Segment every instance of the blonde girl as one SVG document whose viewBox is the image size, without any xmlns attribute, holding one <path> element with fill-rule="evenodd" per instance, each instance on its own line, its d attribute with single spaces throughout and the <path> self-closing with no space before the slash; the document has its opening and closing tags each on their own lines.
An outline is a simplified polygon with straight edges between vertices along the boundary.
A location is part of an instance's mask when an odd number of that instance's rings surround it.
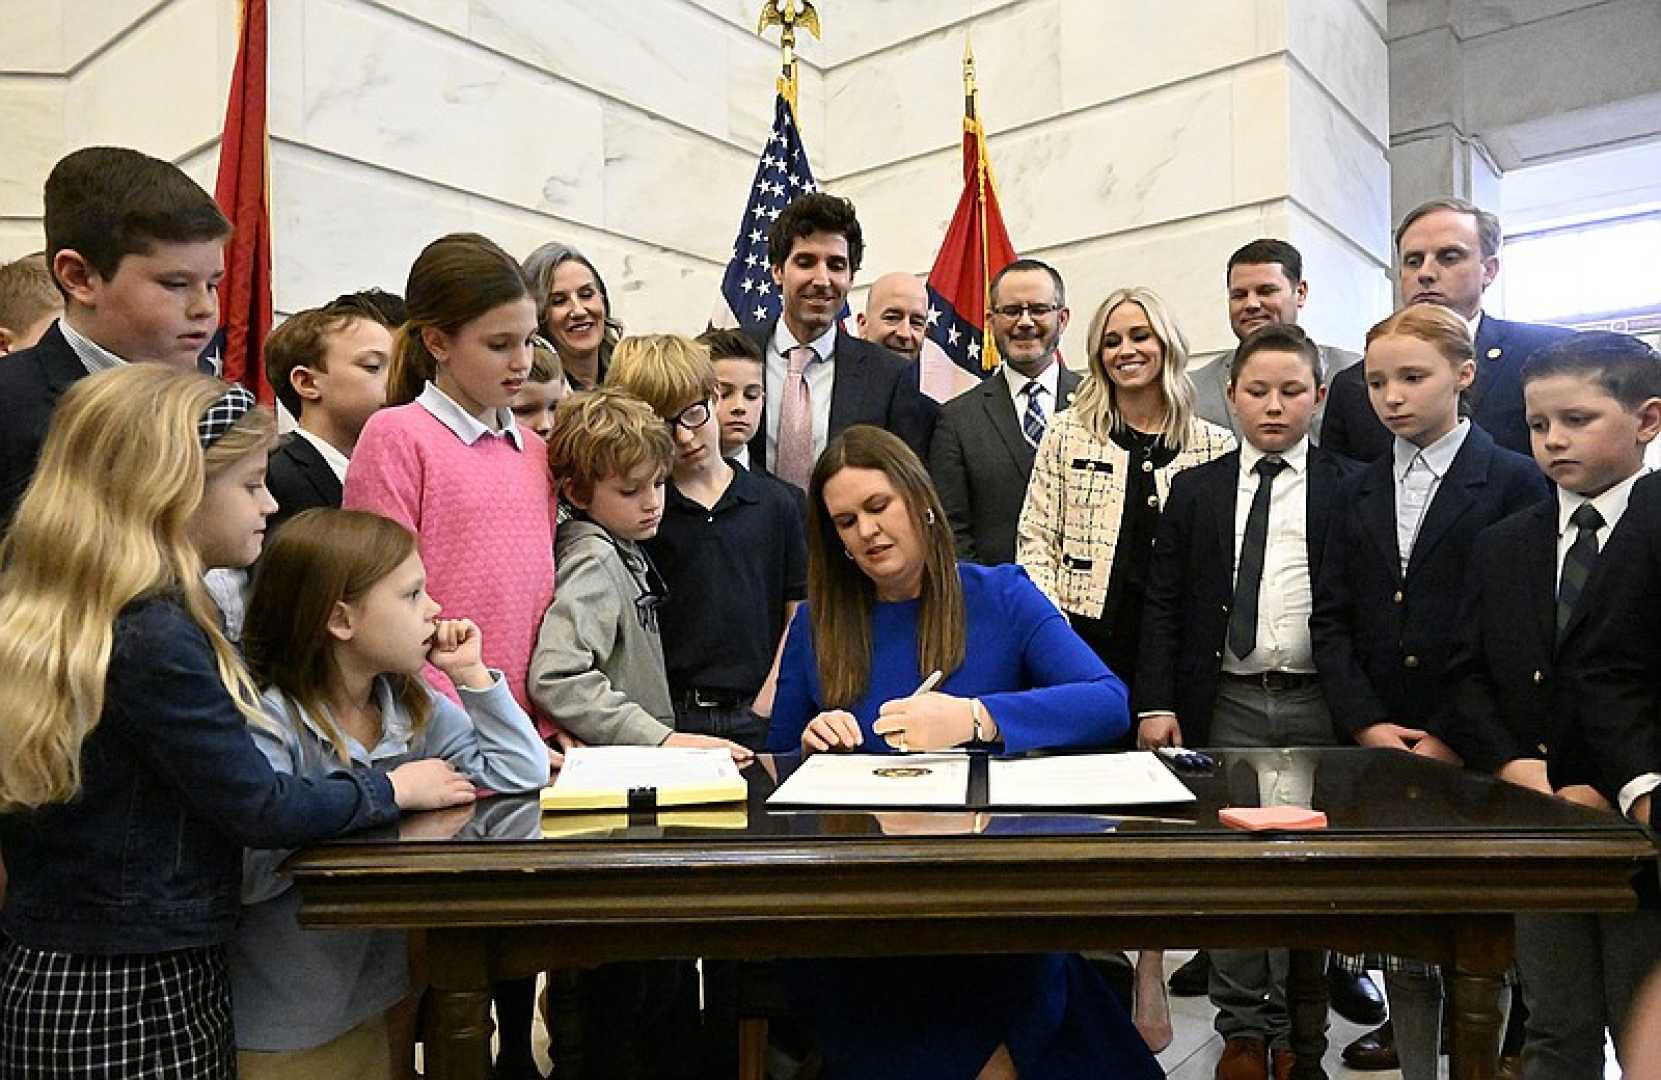
<svg viewBox="0 0 1661 1080">
<path fill-rule="evenodd" d="M 441 761 L 309 781 L 276 774 L 248 735 L 247 725 L 265 722 L 252 681 L 223 634 L 201 580 L 206 568 L 247 566 L 259 552 L 265 518 L 275 507 L 262 481 L 275 421 L 245 390 L 199 375 L 142 363 L 91 375 L 68 390 L 58 408 L 35 475 L 0 550 L 0 782 L 0 834 L 12 876 L 0 927 L 0 1077 L 50 1076 L 71 1059 L 88 1075 L 231 1078 L 236 1070 L 224 946 L 234 932 L 243 847 L 301 845 L 342 831 L 395 819 L 399 809 L 451 805 L 473 797 L 469 783 Z"/>
</svg>

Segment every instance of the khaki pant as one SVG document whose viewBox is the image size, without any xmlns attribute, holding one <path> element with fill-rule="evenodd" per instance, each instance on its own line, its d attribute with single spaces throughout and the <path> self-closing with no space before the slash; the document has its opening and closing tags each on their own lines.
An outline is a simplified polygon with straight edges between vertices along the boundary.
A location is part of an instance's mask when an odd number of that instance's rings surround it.
<svg viewBox="0 0 1661 1080">
<path fill-rule="evenodd" d="M 391 1074 L 391 1061 L 385 1015 L 377 1015 L 322 1046 L 297 1051 L 238 1051 L 238 1067 L 241 1080 L 387 1080 Z"/>
</svg>

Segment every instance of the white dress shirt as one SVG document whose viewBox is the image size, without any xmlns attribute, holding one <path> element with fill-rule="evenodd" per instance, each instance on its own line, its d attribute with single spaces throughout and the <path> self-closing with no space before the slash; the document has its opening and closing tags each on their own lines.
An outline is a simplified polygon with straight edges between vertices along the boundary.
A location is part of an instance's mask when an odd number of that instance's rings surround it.
<svg viewBox="0 0 1661 1080">
<path fill-rule="evenodd" d="M 301 427 L 295 427 L 294 435 L 305 440 L 315 448 L 339 481 L 344 484 L 349 461 L 348 457 L 332 444 L 319 436 Z"/>
<path fill-rule="evenodd" d="M 507 437 L 518 451 L 523 451 L 522 433 L 510 409 L 506 407 L 497 408 L 495 417 L 500 430 L 494 430 L 465 409 L 437 387 L 435 383 L 429 381 L 415 401 L 470 447 L 484 436 Z"/>
<path fill-rule="evenodd" d="M 1559 513 L 1556 569 L 1556 580 L 1560 581 L 1568 551 L 1578 537 L 1580 529 L 1570 521 L 1573 514 L 1585 503 L 1590 502 L 1602 517 L 1604 525 L 1595 531 L 1595 539 L 1600 553 L 1627 508 L 1632 488 L 1638 479 L 1650 471 L 1646 466 L 1630 477 L 1591 499 L 1562 488 L 1557 489 Z M 1630 813 L 1632 803 L 1639 797 L 1661 786 L 1661 773 L 1646 773 L 1632 779 L 1618 793 L 1618 804 L 1623 815 Z"/>
<path fill-rule="evenodd" d="M 1043 389 L 1043 393 L 1038 394 L 1039 405 L 1046 427 L 1053 419 L 1058 403 L 1058 392 L 1060 368 L 1060 361 L 1052 357 L 1052 362 L 1037 378 L 1037 382 Z M 1006 362 L 1000 366 L 1013 404 L 1018 424 L 1023 420 L 1027 408 L 1026 386 L 1033 380 L 1022 374 Z"/>
<path fill-rule="evenodd" d="M 1471 423 L 1462 417 L 1450 432 L 1423 449 L 1403 438 L 1395 437 L 1393 444 L 1393 470 L 1395 506 L 1401 573 L 1405 576 L 1410 560 L 1413 545 L 1438 488 L 1469 433 Z"/>
<path fill-rule="evenodd" d="M 75 330 L 65 317 L 57 320 L 62 334 L 89 374 L 93 374 L 118 367 L 125 366 L 128 362 Z"/>
<path fill-rule="evenodd" d="M 766 458 L 769 469 L 776 467 L 778 436 L 789 368 L 788 351 L 803 343 L 815 350 L 815 359 L 807 365 L 804 374 L 809 389 L 812 418 L 812 438 L 813 460 L 817 460 L 827 444 L 835 376 L 835 348 L 837 327 L 835 323 L 815 340 L 804 343 L 797 342 L 781 316 L 767 347 L 764 372 L 766 400 Z"/>
<path fill-rule="evenodd" d="M 1268 671 L 1311 673 L 1315 672 L 1309 623 L 1312 604 L 1307 525 L 1309 442 L 1307 436 L 1279 456 L 1287 466 L 1274 479 L 1270 494 L 1267 535 L 1258 601 L 1256 644 L 1248 659 L 1238 658 L 1225 646 L 1221 670 L 1233 674 L 1256 674 Z M 1231 581 L 1237 577 L 1249 514 L 1258 486 L 1266 479 L 1253 471 L 1266 455 L 1248 442 L 1241 443 L 1235 502 L 1233 569 Z"/>
</svg>

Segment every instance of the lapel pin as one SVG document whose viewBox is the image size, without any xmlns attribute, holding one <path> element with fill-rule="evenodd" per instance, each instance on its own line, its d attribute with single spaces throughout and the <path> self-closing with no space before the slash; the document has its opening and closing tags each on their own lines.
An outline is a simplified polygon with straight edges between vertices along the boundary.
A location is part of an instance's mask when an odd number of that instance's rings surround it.
<svg viewBox="0 0 1661 1080">
<path fill-rule="evenodd" d="M 1498 347 L 1491 347 L 1486 354 L 1487 358 L 1491 359 L 1499 359 L 1502 354 L 1502 349 Z"/>
</svg>

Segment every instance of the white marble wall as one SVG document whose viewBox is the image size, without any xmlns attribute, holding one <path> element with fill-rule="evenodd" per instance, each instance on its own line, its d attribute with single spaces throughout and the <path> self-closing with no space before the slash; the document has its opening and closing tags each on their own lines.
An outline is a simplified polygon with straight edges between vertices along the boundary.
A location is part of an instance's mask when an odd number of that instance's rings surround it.
<svg viewBox="0 0 1661 1080">
<path fill-rule="evenodd" d="M 1231 248 L 1263 233 L 1293 237 L 1319 278 L 1308 318 L 1324 338 L 1349 343 L 1387 306 L 1388 174 L 1383 155 L 1389 127 L 1383 0 L 1191 0 L 1177 9 L 1153 0 L 845 0 L 820 5 L 827 41 L 805 41 L 801 120 L 820 181 L 858 203 L 868 240 L 865 280 L 889 269 L 927 270 L 958 195 L 962 45 L 972 33 L 992 153 L 1012 237 L 1020 250 L 1052 259 L 1068 277 L 1077 315 L 1072 356 L 1094 301 L 1114 285 L 1142 281 L 1166 293 L 1200 351 L 1228 344 L 1221 266 Z M 277 307 L 289 311 L 369 283 L 397 289 L 422 244 L 448 229 L 479 229 L 518 255 L 558 237 L 588 250 L 606 276 L 620 313 L 634 329 L 698 328 L 707 317 L 770 114 L 777 48 L 753 35 L 757 0 L 644 0 L 602 5 L 574 0 L 274 0 L 271 27 L 271 114 Z M 172 159 L 211 186 L 236 27 L 230 0 L 0 0 L 0 160 L 0 257 L 39 246 L 39 185 L 52 161 L 73 146 L 116 139 Z"/>
</svg>

